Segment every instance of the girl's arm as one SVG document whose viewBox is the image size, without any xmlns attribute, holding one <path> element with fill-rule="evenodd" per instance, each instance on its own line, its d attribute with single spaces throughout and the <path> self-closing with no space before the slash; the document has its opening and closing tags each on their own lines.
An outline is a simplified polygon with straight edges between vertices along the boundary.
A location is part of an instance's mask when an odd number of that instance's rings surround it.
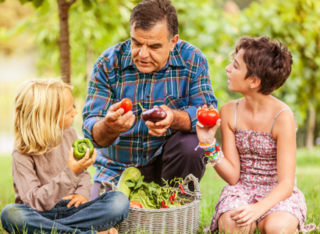
<svg viewBox="0 0 320 234">
<path fill-rule="evenodd" d="M 235 220 L 243 226 L 245 226 L 256 220 L 269 210 L 275 205 L 291 196 L 293 191 L 295 178 L 296 158 L 296 141 L 295 122 L 292 113 L 288 111 L 283 111 L 278 117 L 275 122 L 273 135 L 277 142 L 277 171 L 278 183 L 270 192 L 266 197 L 257 203 L 253 205 L 243 206 L 235 209 L 233 215 Z M 238 212 L 242 212 L 237 215 Z"/>
<path fill-rule="evenodd" d="M 222 139 L 222 149 L 224 156 L 219 164 L 217 164 L 214 168 L 219 175 L 221 177 L 228 183 L 231 185 L 235 185 L 238 181 L 240 177 L 240 160 L 237 148 L 235 142 L 235 136 L 231 127 L 231 123 L 233 123 L 234 112 L 235 108 L 235 101 L 225 104 L 220 110 L 221 127 Z M 213 142 L 215 136 L 217 125 L 211 128 L 203 127 L 198 121 L 197 126 L 197 133 L 200 143 L 205 144 L 209 144 Z"/>
</svg>

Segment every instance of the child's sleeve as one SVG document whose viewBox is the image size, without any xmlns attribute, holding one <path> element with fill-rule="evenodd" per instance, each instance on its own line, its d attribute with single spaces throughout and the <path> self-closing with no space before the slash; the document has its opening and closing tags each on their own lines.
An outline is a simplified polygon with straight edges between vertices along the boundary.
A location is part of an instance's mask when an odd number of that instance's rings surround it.
<svg viewBox="0 0 320 234">
<path fill-rule="evenodd" d="M 80 181 L 80 177 L 78 176 L 67 166 L 56 176 L 51 179 L 46 185 L 42 185 L 38 177 L 34 168 L 34 161 L 32 157 L 28 155 L 17 153 L 18 155 L 13 154 L 12 163 L 12 169 L 13 179 L 19 196 L 23 203 L 41 212 L 47 211 L 54 207 L 66 194 L 71 194 L 74 190 L 74 189 Z"/>
<path fill-rule="evenodd" d="M 91 190 L 92 185 L 91 182 L 91 176 L 87 170 L 85 170 L 78 174 L 79 179 L 80 177 L 80 183 L 79 181 L 78 186 L 75 192 L 73 193 L 78 194 L 79 194 L 85 197 L 88 201 L 90 200 Z"/>
</svg>

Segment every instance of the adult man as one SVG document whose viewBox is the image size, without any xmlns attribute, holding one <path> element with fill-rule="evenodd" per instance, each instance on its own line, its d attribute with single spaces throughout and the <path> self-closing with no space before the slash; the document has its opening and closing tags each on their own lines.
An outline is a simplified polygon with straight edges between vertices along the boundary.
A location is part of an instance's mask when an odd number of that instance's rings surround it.
<svg viewBox="0 0 320 234">
<path fill-rule="evenodd" d="M 92 189 L 92 200 L 98 196 L 98 189 L 102 180 L 117 182 L 123 170 L 130 166 L 138 167 L 147 182 L 161 183 L 161 178 L 171 181 L 175 176 L 183 178 L 191 173 L 200 179 L 204 175 L 205 165 L 202 150 L 195 151 L 198 141 L 195 133 L 196 115 L 197 107 L 207 104 L 217 105 L 217 101 L 213 93 L 208 71 L 208 65 L 204 56 L 197 48 L 186 42 L 179 40 L 177 11 L 168 0 L 143 0 L 133 9 L 130 19 L 130 29 L 131 39 L 110 48 L 99 57 L 95 64 L 89 87 L 83 114 L 84 121 L 83 130 L 85 137 L 90 138 L 100 150 L 95 164 L 97 168 Z M 149 121 L 145 122 L 140 118 L 142 111 L 139 102 L 145 109 L 149 109 L 156 105 L 166 110 L 167 118 L 154 124 Z M 123 114 L 123 109 L 119 107 L 119 102 L 126 97 L 131 99 L 133 103 L 133 110 Z"/>
</svg>

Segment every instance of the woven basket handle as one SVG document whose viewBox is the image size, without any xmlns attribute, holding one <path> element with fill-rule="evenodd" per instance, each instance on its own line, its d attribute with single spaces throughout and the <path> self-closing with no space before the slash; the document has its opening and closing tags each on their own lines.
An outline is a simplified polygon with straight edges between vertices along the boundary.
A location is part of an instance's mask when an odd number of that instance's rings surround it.
<svg viewBox="0 0 320 234">
<path fill-rule="evenodd" d="M 201 199 L 200 187 L 199 183 L 198 178 L 196 178 L 193 174 L 189 174 L 185 179 L 183 183 L 183 187 L 184 191 L 188 192 L 186 193 L 192 193 L 190 194 L 194 193 L 194 196 L 200 199 Z M 188 183 L 192 181 L 194 184 L 194 192 L 190 191 L 188 187 Z"/>
<path fill-rule="evenodd" d="M 105 191 L 107 187 L 111 187 L 111 191 L 118 191 L 118 189 L 114 183 L 112 182 L 106 181 L 102 181 L 99 189 L 99 196 L 100 196 L 105 193 Z"/>
</svg>

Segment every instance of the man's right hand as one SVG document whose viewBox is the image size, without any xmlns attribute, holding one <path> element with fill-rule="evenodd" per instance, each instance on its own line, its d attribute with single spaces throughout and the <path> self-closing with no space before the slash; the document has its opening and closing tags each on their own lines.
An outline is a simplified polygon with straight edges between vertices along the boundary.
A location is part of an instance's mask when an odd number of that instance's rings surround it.
<svg viewBox="0 0 320 234">
<path fill-rule="evenodd" d="M 128 131 L 132 126 L 135 120 L 135 116 L 134 116 L 132 111 L 127 112 L 126 114 L 122 115 L 124 111 L 122 108 L 118 108 L 120 107 L 120 102 L 117 102 L 109 107 L 104 121 L 110 129 L 108 130 L 117 133 L 119 133 Z"/>
</svg>

